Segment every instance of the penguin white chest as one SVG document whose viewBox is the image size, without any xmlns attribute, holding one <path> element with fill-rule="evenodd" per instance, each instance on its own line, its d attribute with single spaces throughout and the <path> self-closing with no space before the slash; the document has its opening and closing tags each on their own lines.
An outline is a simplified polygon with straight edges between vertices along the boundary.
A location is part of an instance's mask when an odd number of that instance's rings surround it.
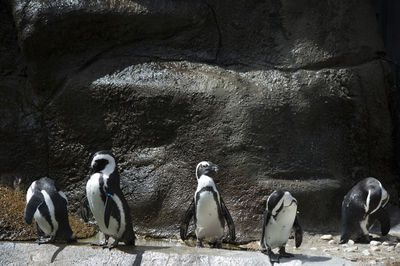
<svg viewBox="0 0 400 266">
<path fill-rule="evenodd" d="M 110 226 L 106 227 L 104 219 L 105 207 L 105 203 L 102 198 L 101 190 L 103 189 L 100 185 L 100 178 L 104 178 L 99 174 L 97 173 L 92 175 L 87 183 L 86 188 L 86 193 L 90 208 L 97 223 L 101 231 L 105 234 L 113 236 L 119 236 L 118 232 L 119 226 L 118 222 L 115 218 L 111 216 L 110 219 L 109 225 Z"/>
<path fill-rule="evenodd" d="M 267 245 L 271 248 L 281 247 L 281 246 L 285 245 L 290 235 L 296 215 L 297 209 L 297 204 L 291 204 L 290 206 L 284 207 L 282 209 L 275 218 L 271 217 L 265 229 L 265 233 L 264 240 Z"/>
<path fill-rule="evenodd" d="M 209 191 L 204 191 L 200 193 L 200 194 L 196 203 L 196 220 L 197 218 L 196 227 L 196 236 L 199 238 L 205 238 L 218 239 L 223 236 L 223 228 L 219 219 L 218 212 L 218 206 L 213 193 Z"/>
</svg>

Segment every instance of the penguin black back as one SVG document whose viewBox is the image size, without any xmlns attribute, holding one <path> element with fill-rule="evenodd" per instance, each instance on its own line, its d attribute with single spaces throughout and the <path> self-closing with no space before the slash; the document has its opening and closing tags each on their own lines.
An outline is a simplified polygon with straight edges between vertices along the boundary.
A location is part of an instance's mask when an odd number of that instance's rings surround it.
<svg viewBox="0 0 400 266">
<path fill-rule="evenodd" d="M 274 211 L 278 213 L 281 208 L 282 210 L 283 204 L 279 204 L 279 203 L 282 199 L 285 193 L 285 191 L 281 190 L 275 190 L 269 197 L 267 201 L 267 210 L 271 212 L 272 213 L 276 207 L 277 209 Z M 274 215 L 276 214 L 275 212 Z"/>
<path fill-rule="evenodd" d="M 54 181 L 50 178 L 44 177 L 32 183 L 27 192 L 27 205 L 25 209 L 25 219 L 28 224 L 31 224 L 33 218 L 35 217 L 37 229 L 39 235 L 38 244 L 52 242 L 56 240 L 73 241 L 77 240 L 71 229 L 68 220 L 67 199 L 64 193 L 56 188 Z M 49 235 L 50 239 L 44 239 L 44 235 Z"/>
<path fill-rule="evenodd" d="M 369 242 L 369 230 L 377 220 L 380 222 L 382 235 L 386 235 L 390 229 L 390 220 L 388 214 L 384 208 L 389 200 L 389 195 L 378 180 L 372 177 L 370 177 L 362 180 L 355 185 L 346 195 L 342 203 L 341 239 L 339 243 L 346 243 L 352 236 L 356 241 L 365 242 Z"/>
</svg>

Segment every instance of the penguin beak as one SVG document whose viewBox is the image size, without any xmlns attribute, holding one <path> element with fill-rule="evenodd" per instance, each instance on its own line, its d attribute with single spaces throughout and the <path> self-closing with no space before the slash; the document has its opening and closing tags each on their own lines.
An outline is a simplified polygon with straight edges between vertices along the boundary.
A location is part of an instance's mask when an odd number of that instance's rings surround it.
<svg viewBox="0 0 400 266">
<path fill-rule="evenodd" d="M 283 203 L 283 204 L 285 207 L 290 206 L 294 203 L 297 204 L 297 200 L 295 198 L 291 197 L 292 198 L 285 198 L 284 202 Z"/>
<path fill-rule="evenodd" d="M 217 173 L 219 170 L 218 166 L 214 164 L 211 164 L 210 166 L 210 170 L 215 173 Z"/>
</svg>

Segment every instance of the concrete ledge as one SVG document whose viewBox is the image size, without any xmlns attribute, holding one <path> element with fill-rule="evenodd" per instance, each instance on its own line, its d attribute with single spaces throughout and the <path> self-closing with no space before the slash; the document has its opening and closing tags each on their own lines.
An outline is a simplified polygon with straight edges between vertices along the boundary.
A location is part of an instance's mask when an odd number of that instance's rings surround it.
<svg viewBox="0 0 400 266">
<path fill-rule="evenodd" d="M 54 244 L 38 245 L 34 243 L 6 242 L 0 242 L 0 265 L 73 265 L 75 264 L 84 265 L 172 265 L 250 265 L 255 266 L 260 265 L 271 265 L 267 256 L 264 255 L 259 252 L 249 251 L 237 251 L 222 249 L 212 249 L 206 248 L 200 249 L 183 246 L 139 246 L 134 248 L 121 246 L 117 249 L 111 250 L 96 247 L 92 247 L 86 244 L 67 245 L 61 244 Z M 318 256 L 296 255 L 292 260 L 283 259 L 279 265 L 350 265 L 354 263 L 342 259 Z"/>
</svg>

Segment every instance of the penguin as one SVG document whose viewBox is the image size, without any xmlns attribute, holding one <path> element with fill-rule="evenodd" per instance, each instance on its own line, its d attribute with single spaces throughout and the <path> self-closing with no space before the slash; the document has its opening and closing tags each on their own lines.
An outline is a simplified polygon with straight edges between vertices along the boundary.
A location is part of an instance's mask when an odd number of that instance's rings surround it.
<svg viewBox="0 0 400 266">
<path fill-rule="evenodd" d="M 127 245 L 135 246 L 135 236 L 132 225 L 130 210 L 127 202 L 120 187 L 120 178 L 116 163 L 115 157 L 108 151 L 99 151 L 94 154 L 91 161 L 90 177 L 86 186 L 86 195 L 89 207 L 99 227 L 100 231 L 104 233 L 106 241 L 98 243 L 92 243 L 92 245 L 96 245 L 111 249 L 117 247 L 120 240 Z M 115 240 L 112 245 L 108 245 L 108 241 L 110 236 Z"/>
<path fill-rule="evenodd" d="M 196 247 L 203 247 L 203 240 L 207 239 L 209 243 L 212 247 L 221 248 L 221 240 L 224 234 L 225 220 L 226 220 L 229 229 L 230 241 L 235 241 L 235 229 L 233 220 L 220 194 L 217 189 L 213 180 L 213 176 L 218 172 L 218 166 L 208 161 L 203 161 L 197 164 L 195 173 L 198 183 L 197 189 L 190 205 L 181 221 L 180 232 L 181 239 L 184 240 L 187 238 L 187 232 L 190 221 L 194 216 L 195 232 L 197 239 Z"/>
<path fill-rule="evenodd" d="M 37 231 L 39 236 L 36 242 L 39 244 L 50 243 L 54 242 L 55 240 L 59 240 L 69 242 L 75 242 L 76 238 L 71 229 L 68 218 L 68 212 L 67 207 L 68 201 L 64 193 L 56 188 L 55 183 L 51 178 L 44 177 L 33 182 L 28 189 L 26 196 L 26 206 L 24 216 L 25 220 L 28 224 L 32 224 L 32 219 L 35 218 Z M 49 238 L 45 238 L 45 236 L 49 236 Z"/>
<path fill-rule="evenodd" d="M 297 201 L 288 191 L 282 190 L 276 190 L 267 198 L 266 209 L 264 215 L 260 245 L 263 253 L 265 253 L 270 257 L 271 263 L 279 262 L 280 257 L 292 257 L 295 255 L 285 252 L 285 246 L 293 228 L 295 235 L 295 246 L 298 247 L 302 244 L 303 232 L 298 220 L 297 213 Z M 275 248 L 279 248 L 279 256 L 275 255 L 271 250 Z"/>
<path fill-rule="evenodd" d="M 382 236 L 387 235 L 390 230 L 390 219 L 388 214 L 384 208 L 389 200 L 389 195 L 380 182 L 380 181 L 372 177 L 368 177 L 357 183 L 346 195 L 342 203 L 341 216 L 341 233 L 340 244 L 347 243 L 349 239 L 353 238 L 356 242 L 370 242 L 369 231 L 377 220 L 380 222 Z"/>
</svg>

